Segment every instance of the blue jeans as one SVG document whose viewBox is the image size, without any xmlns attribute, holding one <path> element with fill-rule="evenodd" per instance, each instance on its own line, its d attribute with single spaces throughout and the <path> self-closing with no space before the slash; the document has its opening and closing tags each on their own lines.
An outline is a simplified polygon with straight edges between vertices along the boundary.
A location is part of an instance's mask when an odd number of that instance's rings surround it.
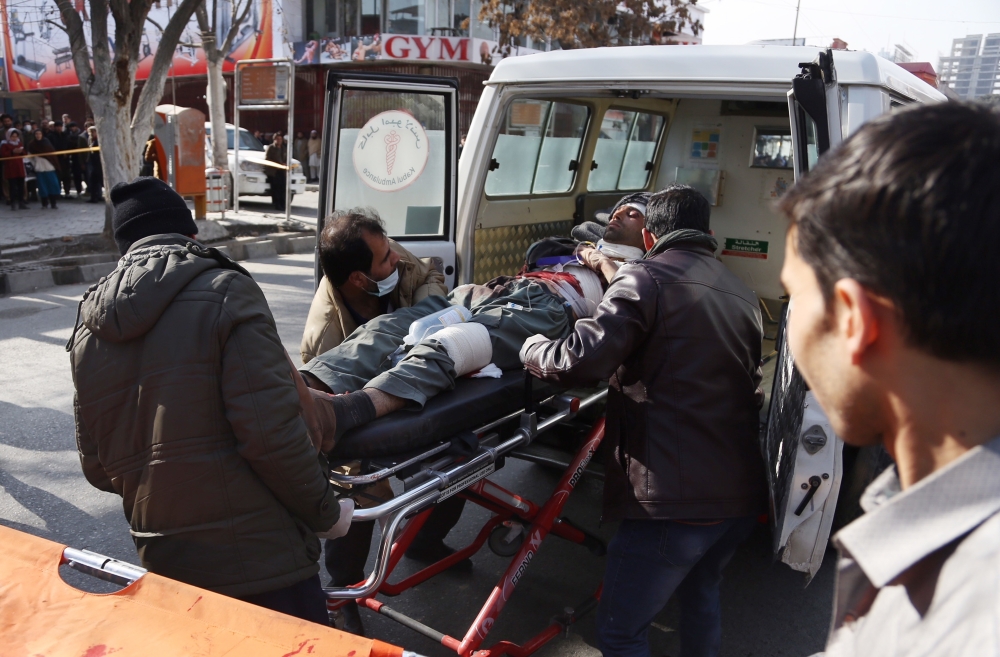
<svg viewBox="0 0 1000 657">
<path fill-rule="evenodd" d="M 720 586 L 723 569 L 739 546 L 750 534 L 755 524 L 755 517 L 725 519 L 716 524 L 696 525 L 667 520 L 624 520 L 609 545 L 603 591 L 597 611 L 599 647 L 605 657 L 649 657 L 648 627 L 676 590 L 680 606 L 681 657 L 712 657 L 719 653 L 721 638 Z"/>
</svg>

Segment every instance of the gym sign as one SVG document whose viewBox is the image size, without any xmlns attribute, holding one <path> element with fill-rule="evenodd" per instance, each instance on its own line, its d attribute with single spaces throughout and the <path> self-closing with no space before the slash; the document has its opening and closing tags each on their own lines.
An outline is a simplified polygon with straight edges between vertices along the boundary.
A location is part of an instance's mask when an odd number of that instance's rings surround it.
<svg viewBox="0 0 1000 657">
<path fill-rule="evenodd" d="M 390 110 L 372 117 L 360 130 L 353 149 L 353 165 L 358 176 L 370 187 L 381 192 L 395 192 L 412 184 L 423 172 L 428 160 L 429 152 L 428 137 L 422 125 L 409 113 L 397 110 Z"/>
<path fill-rule="evenodd" d="M 466 38 L 423 36 L 397 35 L 385 35 L 385 39 L 382 54 L 384 59 L 451 61 L 470 61 L 470 39 Z"/>
</svg>

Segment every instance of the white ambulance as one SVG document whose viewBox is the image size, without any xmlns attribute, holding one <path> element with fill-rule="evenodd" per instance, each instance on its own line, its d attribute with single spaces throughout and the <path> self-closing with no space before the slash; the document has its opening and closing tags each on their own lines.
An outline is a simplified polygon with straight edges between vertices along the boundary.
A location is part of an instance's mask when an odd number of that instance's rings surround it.
<svg viewBox="0 0 1000 657">
<path fill-rule="evenodd" d="M 836 516 L 840 523 L 858 513 L 857 496 L 886 458 L 883 453 L 844 448 L 800 378 L 780 337 L 784 293 L 780 281 L 786 222 L 774 209 L 775 201 L 822 156 L 872 118 L 913 103 L 946 101 L 941 93 L 894 64 L 868 53 L 779 46 L 650 46 L 561 51 L 504 59 L 494 70 L 481 95 L 459 160 L 458 106 L 462 102 L 455 79 L 330 71 L 328 78 L 319 224 L 335 208 L 373 206 L 386 222 L 389 234 L 418 256 L 439 258 L 450 285 L 483 281 L 519 270 L 528 245 L 546 236 L 562 235 L 632 191 L 655 191 L 677 180 L 697 187 L 712 203 L 712 227 L 720 245 L 719 257 L 760 296 L 764 317 L 772 402 L 762 412 L 761 446 L 769 468 L 775 552 L 788 564 L 812 577 L 820 566 Z"/>
</svg>

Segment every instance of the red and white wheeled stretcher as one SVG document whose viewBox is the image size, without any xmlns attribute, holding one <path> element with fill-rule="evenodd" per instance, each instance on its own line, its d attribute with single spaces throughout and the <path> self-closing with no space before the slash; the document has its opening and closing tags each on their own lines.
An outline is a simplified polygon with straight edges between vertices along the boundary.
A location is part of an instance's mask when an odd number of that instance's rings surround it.
<svg viewBox="0 0 1000 657">
<path fill-rule="evenodd" d="M 403 482 L 404 493 L 377 506 L 355 510 L 354 521 L 380 520 L 383 527 L 375 567 L 366 580 L 348 588 L 325 588 L 331 611 L 356 602 L 454 650 L 461 657 L 525 656 L 532 654 L 596 606 L 601 589 L 575 607 L 567 609 L 522 646 L 504 640 L 482 649 L 491 629 L 546 537 L 552 534 L 604 555 L 604 542 L 559 515 L 604 438 L 604 417 L 595 420 L 569 461 L 557 464 L 565 468 L 555 490 L 540 506 L 486 479 L 511 457 L 557 465 L 556 461 L 530 453 L 530 444 L 545 431 L 575 418 L 582 410 L 605 400 L 606 388 L 578 396 L 557 392 L 521 372 L 505 372 L 501 379 L 460 379 L 455 389 L 432 398 L 420 413 L 397 412 L 345 435 L 332 455 L 343 460 L 362 460 L 362 473 L 355 476 L 332 474 L 332 481 L 354 495 L 380 480 L 395 477 Z M 480 550 L 486 543 L 495 554 L 512 559 L 463 637 L 451 637 L 385 604 L 378 596 L 395 596 L 430 579 Z M 397 582 L 387 581 L 435 505 L 456 494 L 492 512 L 473 542 L 453 554 Z M 482 425 L 485 415 L 493 419 Z"/>
</svg>

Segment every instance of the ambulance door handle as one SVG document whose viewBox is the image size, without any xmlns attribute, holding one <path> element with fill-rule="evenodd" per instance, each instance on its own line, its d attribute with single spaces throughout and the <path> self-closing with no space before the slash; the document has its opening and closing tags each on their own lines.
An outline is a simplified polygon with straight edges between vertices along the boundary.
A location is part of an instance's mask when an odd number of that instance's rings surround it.
<svg viewBox="0 0 1000 657">
<path fill-rule="evenodd" d="M 804 497 L 794 512 L 794 516 L 800 516 L 804 511 L 806 507 L 814 496 L 822 482 L 820 477 L 815 475 L 809 478 L 808 489 Z"/>
<path fill-rule="evenodd" d="M 489 171 L 493 171 L 499 168 L 500 167 L 500 163 L 495 159 L 497 158 L 492 158 L 489 165 Z"/>
</svg>

